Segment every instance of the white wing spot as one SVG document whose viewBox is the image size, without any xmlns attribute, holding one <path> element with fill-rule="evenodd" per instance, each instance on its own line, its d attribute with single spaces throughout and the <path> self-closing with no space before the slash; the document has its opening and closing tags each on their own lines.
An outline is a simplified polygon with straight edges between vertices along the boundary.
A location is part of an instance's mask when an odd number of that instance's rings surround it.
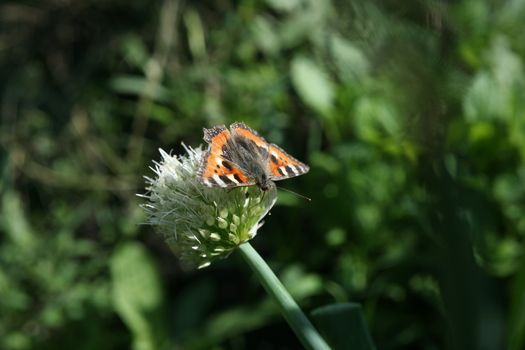
<svg viewBox="0 0 525 350">
<path fill-rule="evenodd" d="M 239 184 L 239 181 L 236 179 L 235 178 L 233 174 L 230 174 L 226 176 L 234 183 Z"/>
<path fill-rule="evenodd" d="M 212 176 L 214 177 L 213 178 L 218 185 L 222 187 L 227 187 L 226 183 L 219 177 L 220 176 L 216 174 Z"/>
</svg>

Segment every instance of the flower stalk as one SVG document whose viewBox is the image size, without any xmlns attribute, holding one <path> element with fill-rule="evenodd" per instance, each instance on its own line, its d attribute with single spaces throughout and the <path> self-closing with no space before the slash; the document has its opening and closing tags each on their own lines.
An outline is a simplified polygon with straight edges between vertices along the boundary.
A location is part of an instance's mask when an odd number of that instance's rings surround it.
<svg viewBox="0 0 525 350">
<path fill-rule="evenodd" d="M 329 350 L 330 348 L 314 327 L 282 284 L 264 260 L 250 244 L 247 242 L 239 246 L 239 251 L 244 259 L 254 272 L 266 291 L 278 305 L 283 315 L 305 348 L 312 350 Z"/>
</svg>

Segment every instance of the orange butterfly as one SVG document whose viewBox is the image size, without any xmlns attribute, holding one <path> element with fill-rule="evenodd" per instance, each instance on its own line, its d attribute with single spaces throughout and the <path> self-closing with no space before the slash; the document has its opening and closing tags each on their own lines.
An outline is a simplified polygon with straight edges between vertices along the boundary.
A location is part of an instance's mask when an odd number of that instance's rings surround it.
<svg viewBox="0 0 525 350">
<path fill-rule="evenodd" d="M 230 131 L 223 125 L 204 130 L 204 139 L 210 146 L 204 157 L 198 173 L 201 183 L 208 187 L 216 187 L 229 188 L 256 185 L 262 190 L 267 190 L 273 185 L 273 181 L 277 181 L 304 174 L 309 171 L 309 167 L 289 155 L 275 144 L 270 144 L 253 130 L 240 121 L 230 125 Z"/>
</svg>

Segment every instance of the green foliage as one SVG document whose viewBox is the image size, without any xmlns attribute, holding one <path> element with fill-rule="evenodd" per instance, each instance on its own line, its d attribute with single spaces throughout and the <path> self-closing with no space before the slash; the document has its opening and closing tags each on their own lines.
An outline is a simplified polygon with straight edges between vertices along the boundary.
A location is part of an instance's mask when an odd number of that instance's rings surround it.
<svg viewBox="0 0 525 350">
<path fill-rule="evenodd" d="M 312 311 L 312 317 L 316 325 L 320 330 L 322 334 L 334 350 L 343 349 L 349 349 L 372 350 L 374 347 L 371 339 L 359 305 L 354 303 L 346 303 L 342 304 L 333 304 L 318 308 Z"/>
<path fill-rule="evenodd" d="M 295 275 L 288 284 L 300 303 L 305 310 L 336 302 L 359 302 L 377 348 L 522 349 L 525 345 L 524 292 L 525 186 L 524 1 L 429 1 L 249 0 L 208 2 L 95 0 L 81 1 L 4 1 L 0 6 L 0 148 L 0 349 L 103 348 L 182 348 L 186 349 L 279 347 L 296 348 L 300 345 L 236 254 L 203 272 L 184 272 L 162 241 L 147 227 L 135 193 L 142 193 L 152 159 L 159 160 L 158 147 L 181 153 L 180 141 L 195 146 L 202 142 L 202 127 L 241 120 L 312 167 L 309 175 L 279 183 L 313 199 L 309 203 L 284 192 L 253 244 L 281 275 Z"/>
<path fill-rule="evenodd" d="M 333 106 L 334 98 L 334 88 L 332 83 L 327 77 L 326 73 L 320 70 L 320 68 L 313 62 L 306 58 L 300 57 L 295 57 L 291 64 L 291 71 L 292 81 L 296 90 L 304 102 L 322 115 L 328 115 Z"/>
<path fill-rule="evenodd" d="M 126 243 L 115 251 L 110 263 L 112 286 L 112 300 L 116 311 L 133 334 L 133 348 L 137 350 L 148 350 L 158 348 L 158 334 L 155 334 L 155 324 L 152 320 L 155 312 L 159 310 L 162 303 L 162 293 L 158 274 L 153 263 L 146 250 L 139 243 Z"/>
</svg>

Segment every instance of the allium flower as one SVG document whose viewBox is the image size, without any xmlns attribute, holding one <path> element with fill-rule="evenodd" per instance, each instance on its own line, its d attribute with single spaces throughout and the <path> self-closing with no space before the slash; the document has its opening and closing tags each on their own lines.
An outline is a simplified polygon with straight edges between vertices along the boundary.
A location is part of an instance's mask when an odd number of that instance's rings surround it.
<svg viewBox="0 0 525 350">
<path fill-rule="evenodd" d="M 142 196 L 149 201 L 143 207 L 148 215 L 148 223 L 156 227 L 172 250 L 182 261 L 199 268 L 209 266 L 213 260 L 227 256 L 238 246 L 255 236 L 263 218 L 276 202 L 276 191 L 275 186 L 264 192 L 255 186 L 237 188 L 228 190 L 219 188 L 207 188 L 199 182 L 197 172 L 204 152 L 199 148 L 194 149 L 184 146 L 188 154 L 179 156 L 172 156 L 160 149 L 162 160 L 152 168 L 156 175 L 153 179 L 146 176 L 148 193 Z"/>
<path fill-rule="evenodd" d="M 201 182 L 197 172 L 201 164 L 204 153 L 200 148 L 194 149 L 184 146 L 187 154 L 180 156 L 172 156 L 160 149 L 162 160 L 154 163 L 155 178 L 146 177 L 148 194 L 140 195 L 147 199 L 147 203 L 142 205 L 148 215 L 148 223 L 155 226 L 164 237 L 170 247 L 183 261 L 199 268 L 209 266 L 215 259 L 225 257 L 238 247 L 241 255 L 257 276 L 269 294 L 279 306 L 284 316 L 306 349 L 330 350 L 329 347 L 263 259 L 247 242 L 256 235 L 258 229 L 262 225 L 261 221 L 276 202 L 277 192 L 273 183 L 264 192 L 256 186 L 240 187 L 230 189 L 205 187 Z"/>
</svg>

